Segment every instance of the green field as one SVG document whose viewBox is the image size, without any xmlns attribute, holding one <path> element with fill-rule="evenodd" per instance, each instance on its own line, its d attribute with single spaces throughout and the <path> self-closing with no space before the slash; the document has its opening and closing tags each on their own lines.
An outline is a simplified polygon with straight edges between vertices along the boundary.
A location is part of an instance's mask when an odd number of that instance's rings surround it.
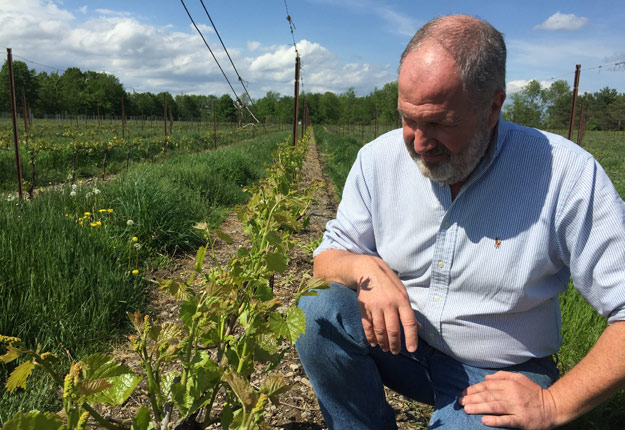
<svg viewBox="0 0 625 430">
<path fill-rule="evenodd" d="M 186 151 L 172 152 L 160 162 L 138 162 L 112 180 L 104 182 L 65 183 L 39 194 L 35 199 L 22 201 L 11 196 L 0 201 L 0 293 L 0 334 L 21 337 L 28 344 L 41 346 L 59 353 L 63 357 L 80 357 L 87 353 L 104 350 L 128 328 L 126 313 L 144 309 L 146 304 L 147 272 L 168 263 L 169 258 L 182 251 L 194 251 L 206 241 L 192 226 L 198 222 L 207 222 L 209 226 L 217 226 L 233 205 L 244 203 L 248 197 L 241 187 L 255 183 L 265 174 L 264 167 L 270 160 L 277 143 L 286 138 L 287 133 L 275 133 L 252 140 L 247 140 L 214 150 L 191 154 Z M 39 378 L 33 389 L 10 396 L 4 393 L 0 397 L 0 424 L 19 410 L 58 408 L 58 401 L 48 378 Z M 6 381 L 11 365 L 0 367 L 0 381 Z M 63 370 L 69 366 L 66 358 L 59 365 Z"/>
<path fill-rule="evenodd" d="M 272 151 L 288 132 L 278 132 L 252 139 L 252 133 L 222 129 L 217 150 L 213 150 L 212 130 L 202 130 L 202 124 L 175 124 L 168 152 L 164 152 L 161 126 L 146 127 L 142 136 L 139 122 L 131 125 L 129 141 L 143 142 L 135 146 L 125 141 L 117 147 L 109 147 L 107 171 L 117 173 L 114 179 L 103 180 L 106 145 L 87 148 L 89 142 L 108 142 L 120 133 L 119 125 L 87 123 L 81 132 L 82 124 L 54 124 L 50 122 L 40 125 L 38 134 L 33 131 L 33 140 L 52 142 L 35 155 L 39 181 L 57 186 L 39 192 L 36 200 L 16 200 L 11 144 L 7 144 L 5 127 L 0 152 L 1 179 L 0 224 L 0 334 L 22 337 L 28 344 L 40 344 L 57 352 L 64 357 L 58 368 L 66 370 L 70 357 L 77 358 L 94 351 L 104 351 L 128 329 L 126 312 L 145 309 L 147 284 L 144 275 L 157 267 L 166 267 L 177 253 L 193 251 L 206 242 L 191 227 L 199 221 L 216 227 L 233 206 L 245 202 L 249 196 L 240 189 L 256 182 L 265 174 L 263 166 L 270 162 Z M 593 311 L 572 286 L 561 297 L 564 344 L 559 355 L 561 369 L 564 373 L 583 357 L 605 327 L 605 319 Z M 340 195 L 346 176 L 363 142 L 374 137 L 375 129 L 356 126 L 330 127 L 315 126 L 318 147 L 324 156 L 326 172 Z M 598 158 L 614 182 L 621 196 L 625 196 L 625 134 L 621 132 L 588 132 L 582 145 Z M 59 409 L 59 400 L 49 378 L 39 377 L 28 391 L 0 397 L 0 425 L 19 410 Z M 602 429 L 625 428 L 624 392 L 565 428 L 569 429 Z M 72 142 L 82 141 L 75 184 L 71 180 L 74 148 Z M 22 141 L 26 180 L 30 160 L 29 147 Z M 11 367 L 0 365 L 0 381 L 6 380 Z"/>
</svg>

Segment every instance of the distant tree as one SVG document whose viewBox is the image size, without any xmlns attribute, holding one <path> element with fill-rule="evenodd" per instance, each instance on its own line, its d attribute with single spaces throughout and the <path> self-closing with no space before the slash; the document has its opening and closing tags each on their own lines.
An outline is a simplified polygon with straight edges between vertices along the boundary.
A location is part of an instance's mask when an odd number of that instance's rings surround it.
<svg viewBox="0 0 625 430">
<path fill-rule="evenodd" d="M 321 104 L 320 108 L 321 112 L 321 115 L 325 122 L 330 123 L 334 123 L 340 119 L 341 121 L 345 122 L 345 118 L 341 118 L 341 108 L 338 97 L 333 92 L 327 92 L 322 95 L 321 100 Z"/>
<path fill-rule="evenodd" d="M 170 113 L 174 119 L 178 119 L 179 115 L 179 109 L 175 100 L 173 96 L 168 92 L 162 92 L 156 95 L 156 99 L 157 111 L 156 115 L 162 118 L 164 113 L 164 99 L 163 95 L 164 93 L 167 105 L 166 119 L 169 119 Z"/>
<path fill-rule="evenodd" d="M 544 105 L 540 83 L 533 79 L 521 90 L 511 95 L 512 103 L 504 106 L 504 113 L 507 119 L 523 125 L 534 127 L 541 127 Z"/>
<path fill-rule="evenodd" d="M 235 122 L 237 121 L 237 108 L 234 101 L 230 95 L 224 93 L 217 101 L 217 114 L 220 121 Z"/>
<path fill-rule="evenodd" d="M 259 99 L 255 101 L 254 105 L 255 113 L 257 117 L 260 121 L 266 121 L 273 118 L 277 118 L 277 106 L 280 98 L 280 94 L 276 92 L 272 91 L 268 91 L 264 97 Z"/>
<path fill-rule="evenodd" d="M 322 117 L 320 110 L 321 100 L 321 94 L 317 93 L 306 93 L 306 99 L 309 111 L 310 119 L 312 123 L 319 124 L 325 122 Z"/>
<path fill-rule="evenodd" d="M 60 79 L 60 83 L 62 94 L 62 107 L 63 111 L 72 114 L 84 113 L 87 103 L 85 99 L 85 76 L 81 70 L 75 67 L 70 67 L 64 71 Z"/>
<path fill-rule="evenodd" d="M 157 100 L 157 95 L 149 92 L 140 93 L 134 92 L 128 96 L 131 102 L 132 110 L 129 111 L 132 115 L 149 117 L 154 116 L 163 116 L 162 95 L 161 96 L 161 104 Z"/>
<path fill-rule="evenodd" d="M 355 123 L 357 118 L 357 97 L 354 88 L 349 88 L 347 91 L 339 95 L 338 98 L 340 109 L 340 114 L 341 122 L 350 123 Z"/>
<path fill-rule="evenodd" d="M 16 104 L 20 113 L 22 106 L 22 89 L 24 89 L 27 103 L 31 108 L 36 105 L 38 97 L 38 87 L 39 83 L 36 77 L 35 71 L 28 69 L 26 63 L 19 61 L 13 61 L 13 67 L 14 83 L 16 99 Z M 0 71 L 0 109 L 4 111 L 11 111 L 10 100 L 10 92 L 9 73 L 7 60 Z"/>
<path fill-rule="evenodd" d="M 49 74 L 45 72 L 42 72 L 37 75 L 39 89 L 38 94 L 38 100 L 33 110 L 36 115 L 51 114 L 56 114 L 62 112 L 63 97 L 61 85 L 61 78 L 57 71 Z"/>
<path fill-rule="evenodd" d="M 191 95 L 177 95 L 175 99 L 177 105 L 179 109 L 180 116 L 185 119 L 194 119 L 201 118 L 208 111 L 204 109 L 206 107 L 204 102 L 205 96 Z"/>
<path fill-rule="evenodd" d="M 276 111 L 279 121 L 283 123 L 290 123 L 293 121 L 294 97 L 290 96 L 282 96 L 278 101 L 276 107 Z"/>
<path fill-rule="evenodd" d="M 385 84 L 383 88 L 374 90 L 372 95 L 377 111 L 380 123 L 396 123 L 398 115 L 397 108 L 398 88 L 397 81 L 396 81 Z"/>
<path fill-rule="evenodd" d="M 543 89 L 542 94 L 543 101 L 546 107 L 544 119 L 543 123 L 544 127 L 551 129 L 563 129 L 567 128 L 570 120 L 570 115 L 572 92 L 570 86 L 567 81 L 559 80 L 552 83 L 549 88 Z"/>
<path fill-rule="evenodd" d="M 615 126 L 617 130 L 621 130 L 625 129 L 625 93 L 618 95 L 614 101 L 608 106 L 608 114 L 611 120 Z"/>
<path fill-rule="evenodd" d="M 616 128 L 617 124 L 612 118 L 610 114 L 610 105 L 618 101 L 618 93 L 616 89 L 612 89 L 608 87 L 604 87 L 604 88 L 588 97 L 584 106 L 585 111 L 587 111 L 590 118 L 590 129 L 606 130 Z"/>
<path fill-rule="evenodd" d="M 129 98 L 118 78 L 113 75 L 105 73 L 100 73 L 88 71 L 83 74 L 85 81 L 83 92 L 84 109 L 87 113 L 94 114 L 98 111 L 102 114 L 117 115 L 121 115 L 121 109 L 122 97 L 128 101 Z"/>
</svg>

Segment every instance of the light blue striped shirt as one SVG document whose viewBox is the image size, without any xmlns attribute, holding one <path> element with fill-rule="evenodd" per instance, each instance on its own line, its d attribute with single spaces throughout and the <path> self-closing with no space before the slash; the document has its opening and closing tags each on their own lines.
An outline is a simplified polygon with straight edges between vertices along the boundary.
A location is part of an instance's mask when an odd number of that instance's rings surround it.
<svg viewBox="0 0 625 430">
<path fill-rule="evenodd" d="M 315 255 L 327 249 L 339 249 L 381 257 L 399 277 L 406 287 L 417 319 L 422 325 L 419 335 L 434 347 L 467 364 L 485 367 L 502 367 L 557 353 L 561 343 L 561 321 L 558 294 L 565 290 L 571 276 L 576 287 L 595 309 L 612 322 L 625 319 L 625 206 L 605 172 L 589 153 L 560 136 L 506 122 L 500 118 L 496 141 L 452 202 L 449 186 L 438 184 L 423 176 L 405 148 L 401 130 L 394 130 L 378 138 L 361 149 L 347 179 L 336 219 L 328 222 L 324 238 Z"/>
</svg>

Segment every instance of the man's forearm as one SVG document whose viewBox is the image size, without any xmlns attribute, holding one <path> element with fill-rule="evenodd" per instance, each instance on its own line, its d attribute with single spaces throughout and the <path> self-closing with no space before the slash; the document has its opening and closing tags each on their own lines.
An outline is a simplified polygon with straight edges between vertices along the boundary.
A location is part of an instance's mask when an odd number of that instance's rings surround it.
<svg viewBox="0 0 625 430">
<path fill-rule="evenodd" d="M 376 257 L 352 253 L 347 251 L 341 250 L 330 249 L 320 253 L 314 258 L 313 276 L 322 278 L 329 282 L 336 282 L 344 285 L 356 290 L 358 285 L 360 274 L 364 273 L 357 268 L 368 259 L 375 259 Z"/>
<path fill-rule="evenodd" d="M 625 320 L 608 326 L 602 334 L 595 345 L 582 360 L 553 385 L 548 390 L 552 395 L 557 411 L 556 425 L 560 425 L 570 421 L 594 408 L 613 395 L 619 390 L 625 388 Z"/>
</svg>

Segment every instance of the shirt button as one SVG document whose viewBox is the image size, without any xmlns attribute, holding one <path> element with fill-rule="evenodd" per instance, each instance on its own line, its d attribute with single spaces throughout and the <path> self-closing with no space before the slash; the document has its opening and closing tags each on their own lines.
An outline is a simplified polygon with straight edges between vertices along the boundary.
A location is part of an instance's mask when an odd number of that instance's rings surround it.
<svg viewBox="0 0 625 430">
<path fill-rule="evenodd" d="M 437 265 L 438 265 L 439 268 L 444 268 L 444 263 L 442 261 L 438 261 Z"/>
<path fill-rule="evenodd" d="M 437 295 L 433 297 L 434 302 L 438 302 L 440 301 L 440 297 Z"/>
<path fill-rule="evenodd" d="M 445 229 L 446 228 L 449 228 L 451 224 L 450 223 L 446 221 L 444 224 Z"/>
</svg>

